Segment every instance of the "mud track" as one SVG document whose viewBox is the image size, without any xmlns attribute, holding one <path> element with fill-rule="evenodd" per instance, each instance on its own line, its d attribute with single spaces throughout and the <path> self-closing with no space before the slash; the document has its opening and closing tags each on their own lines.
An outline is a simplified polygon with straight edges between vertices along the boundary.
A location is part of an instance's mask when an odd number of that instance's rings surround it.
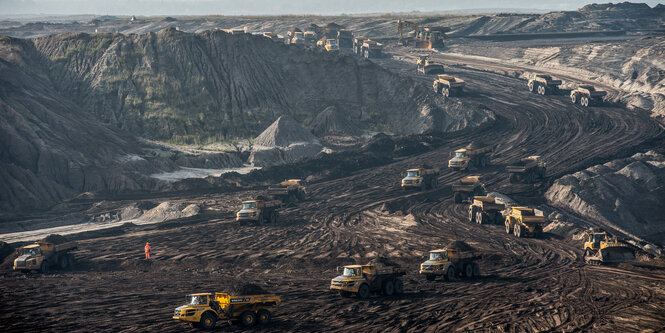
<svg viewBox="0 0 665 333">
<path fill-rule="evenodd" d="M 613 106 L 582 108 L 571 104 L 565 96 L 539 96 L 528 92 L 524 81 L 486 72 L 454 67 L 447 70 L 467 80 L 466 102 L 484 104 L 497 113 L 497 122 L 489 129 L 450 135 L 448 143 L 431 151 L 370 170 L 360 170 L 350 176 L 310 185 L 311 199 L 283 211 L 280 225 L 241 226 L 232 222 L 231 213 L 238 202 L 255 192 L 192 195 L 192 200 L 205 201 L 210 209 L 200 217 L 150 226 L 129 226 L 81 236 L 78 269 L 44 275 L 13 273 L 5 262 L 0 273 L 0 301 L 7 309 L 0 316 L 3 327 L 10 331 L 134 331 L 177 332 L 188 329 L 169 318 L 188 292 L 222 291 L 241 281 L 257 283 L 281 296 L 284 304 L 275 309 L 273 325 L 253 331 L 400 331 L 419 332 L 463 331 L 608 331 L 661 330 L 665 324 L 665 270 L 662 266 L 629 264 L 608 267 L 584 266 L 579 242 L 548 235 L 542 239 L 518 239 L 505 233 L 503 226 L 468 224 L 466 205 L 454 205 L 449 185 L 464 175 L 445 170 L 450 151 L 477 139 L 498 144 L 490 167 L 482 172 L 488 178 L 488 190 L 509 194 L 524 204 L 541 203 L 546 185 L 509 185 L 503 166 L 525 155 L 541 155 L 548 162 L 548 177 L 552 179 L 630 152 L 663 134 L 663 128 L 646 114 Z M 364 261 L 376 254 L 388 256 L 410 270 L 405 279 L 405 294 L 400 297 L 372 297 L 366 301 L 342 298 L 327 291 L 336 266 Z M 416 273 L 428 250 L 439 247 L 455 239 L 463 239 L 484 253 L 481 263 L 482 279 L 451 282 L 427 281 Z M 396 185 L 401 171 L 423 163 L 441 167 L 440 189 L 423 192 L 402 192 Z M 411 65 L 388 59 L 378 61 L 381 65 L 417 78 L 430 86 L 431 78 L 416 75 Z M 149 263 L 141 259 L 144 242 L 151 241 L 155 259 Z M 218 330 L 241 331 L 239 325 Z"/>
</svg>

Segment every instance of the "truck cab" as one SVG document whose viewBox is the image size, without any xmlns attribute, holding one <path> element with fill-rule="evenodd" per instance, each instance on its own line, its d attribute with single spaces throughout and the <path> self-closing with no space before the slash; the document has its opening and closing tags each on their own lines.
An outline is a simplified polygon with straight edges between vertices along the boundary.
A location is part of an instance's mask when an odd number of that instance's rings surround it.
<svg viewBox="0 0 665 333">
<path fill-rule="evenodd" d="M 468 169 L 470 160 L 467 149 L 465 148 L 455 150 L 453 157 L 449 160 L 448 165 L 449 168 L 457 170 L 464 170 Z"/>
<path fill-rule="evenodd" d="M 257 220 L 260 209 L 259 210 L 259 205 L 257 200 L 251 200 L 247 201 L 243 201 L 241 204 L 241 208 L 236 214 L 236 221 L 246 221 Z"/>
<path fill-rule="evenodd" d="M 327 39 L 324 47 L 327 52 L 335 53 L 339 53 L 340 49 L 339 48 L 338 40 L 336 39 Z"/>
</svg>

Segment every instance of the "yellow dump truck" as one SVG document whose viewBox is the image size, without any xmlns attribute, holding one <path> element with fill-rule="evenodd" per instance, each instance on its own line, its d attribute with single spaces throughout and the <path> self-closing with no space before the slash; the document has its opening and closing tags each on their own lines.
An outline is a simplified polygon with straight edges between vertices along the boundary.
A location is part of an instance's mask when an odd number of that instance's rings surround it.
<svg viewBox="0 0 665 333">
<path fill-rule="evenodd" d="M 263 325 L 269 324 L 273 315 L 268 309 L 281 303 L 281 298 L 273 294 L 257 295 L 234 296 L 224 293 L 198 293 L 187 295 L 187 304 L 176 308 L 172 318 L 180 321 L 189 323 L 191 326 L 208 330 L 214 329 L 218 321 L 223 321 L 227 322 L 238 321 L 247 327 L 253 326 L 257 323 Z"/>
<path fill-rule="evenodd" d="M 268 200 L 259 199 L 255 200 L 251 200 L 242 202 L 242 207 L 236 214 L 236 221 L 241 222 L 254 221 L 260 224 L 269 223 L 278 223 L 279 219 L 279 212 L 277 211 L 281 206 L 281 201 L 275 200 Z"/>
<path fill-rule="evenodd" d="M 412 189 L 416 189 L 425 190 L 429 188 L 433 189 L 438 187 L 438 179 L 439 173 L 438 169 L 424 168 L 407 169 L 405 177 L 401 181 L 401 187 L 403 190 Z"/>
<path fill-rule="evenodd" d="M 305 45 L 308 46 L 315 46 L 317 38 L 317 36 L 315 32 L 313 31 L 305 31 L 304 33 L 304 37 Z"/>
<path fill-rule="evenodd" d="M 56 266 L 61 269 L 65 269 L 73 265 L 75 258 L 71 251 L 77 248 L 77 243 L 73 241 L 66 241 L 63 236 L 56 235 L 52 235 L 41 240 L 18 249 L 19 255 L 14 261 L 13 266 L 13 270 L 30 271 L 40 271 L 43 273 L 48 273 L 51 267 Z"/>
<path fill-rule="evenodd" d="M 453 96 L 457 96 L 462 94 L 465 83 L 463 80 L 451 75 L 443 74 L 439 74 L 433 83 L 433 88 L 436 93 L 440 93 L 445 97 Z"/>
<path fill-rule="evenodd" d="M 417 62 L 417 71 L 424 74 L 440 74 L 444 73 L 444 66 L 435 62 L 431 60 L 429 56 L 420 56 Z"/>
<path fill-rule="evenodd" d="M 484 184 L 482 184 L 480 180 L 480 176 L 467 176 L 460 179 L 458 183 L 452 185 L 453 197 L 455 203 L 461 203 L 465 201 L 472 201 L 474 196 L 480 196 L 485 194 Z"/>
<path fill-rule="evenodd" d="M 616 236 L 612 237 L 607 232 L 593 229 L 585 232 L 584 255 L 585 262 L 589 264 L 614 263 L 625 262 L 634 260 L 635 258 L 633 250 L 626 244 L 619 241 Z"/>
<path fill-rule="evenodd" d="M 359 55 L 363 55 L 362 52 L 362 47 L 364 43 L 369 38 L 362 36 L 357 36 L 353 38 L 353 44 L 352 49 L 354 54 Z"/>
<path fill-rule="evenodd" d="M 341 29 L 337 32 L 337 38 L 340 49 L 348 49 L 352 48 L 353 44 L 353 30 Z"/>
<path fill-rule="evenodd" d="M 459 276 L 467 278 L 480 277 L 480 266 L 476 261 L 481 258 L 474 248 L 462 241 L 455 241 L 450 243 L 447 247 L 430 251 L 428 260 L 424 262 L 420 265 L 420 274 L 425 276 L 427 280 L 434 280 L 439 276 L 444 278 L 448 281 L 453 281 Z"/>
<path fill-rule="evenodd" d="M 474 196 L 472 202 L 469 207 L 469 219 L 471 223 L 486 224 L 500 224 L 503 219 L 502 212 L 505 208 L 506 205 L 496 202 L 495 198 L 484 196 Z"/>
<path fill-rule="evenodd" d="M 604 91 L 596 90 L 594 86 L 590 85 L 579 85 L 577 88 L 572 90 L 570 94 L 570 99 L 573 104 L 579 103 L 581 105 L 585 107 L 602 104 L 603 98 L 607 93 Z"/>
<path fill-rule="evenodd" d="M 546 223 L 546 219 L 540 211 L 536 211 L 535 209 L 526 207 L 512 207 L 508 209 L 508 214 L 505 219 L 505 227 L 506 233 L 510 234 L 512 232 L 517 238 L 525 236 L 538 237 L 542 236 L 544 224 Z"/>
<path fill-rule="evenodd" d="M 542 95 L 556 94 L 559 90 L 559 86 L 563 82 L 560 80 L 554 80 L 550 75 L 542 74 L 537 74 L 528 80 L 527 85 L 530 92 L 535 93 Z"/>
<path fill-rule="evenodd" d="M 339 45 L 337 39 L 324 39 L 317 41 L 317 46 L 321 47 L 330 53 L 336 53 L 338 54 L 340 50 Z"/>
<path fill-rule="evenodd" d="M 304 185 L 304 181 L 300 179 L 288 179 L 276 185 L 271 186 L 267 189 L 267 193 L 275 200 L 279 200 L 283 203 L 287 204 L 296 203 L 294 202 L 305 200 L 306 196 L 306 189 Z"/>
<path fill-rule="evenodd" d="M 528 156 L 530 157 L 523 158 L 517 163 L 507 166 L 506 169 L 509 174 L 509 182 L 514 183 L 522 182 L 525 183 L 533 183 L 538 180 L 542 180 L 546 178 L 546 163 L 542 161 L 541 156 Z"/>
<path fill-rule="evenodd" d="M 472 142 L 465 148 L 458 149 L 451 154 L 452 158 L 448 161 L 448 168 L 458 171 L 463 171 L 467 170 L 471 167 L 484 167 L 490 164 L 490 155 L 494 147 L 484 145 L 476 142 Z"/>
<path fill-rule="evenodd" d="M 382 44 L 369 39 L 364 41 L 361 47 L 361 56 L 368 59 L 373 58 L 378 58 L 382 57 L 383 48 L 383 44 Z"/>
<path fill-rule="evenodd" d="M 349 297 L 355 294 L 359 299 L 367 299 L 372 292 L 381 293 L 387 296 L 398 295 L 403 293 L 403 282 L 400 278 L 406 273 L 397 266 L 389 266 L 378 263 L 370 263 L 365 265 L 349 265 L 343 267 L 343 274 L 331 280 L 330 290 L 336 291 L 343 297 Z"/>
</svg>

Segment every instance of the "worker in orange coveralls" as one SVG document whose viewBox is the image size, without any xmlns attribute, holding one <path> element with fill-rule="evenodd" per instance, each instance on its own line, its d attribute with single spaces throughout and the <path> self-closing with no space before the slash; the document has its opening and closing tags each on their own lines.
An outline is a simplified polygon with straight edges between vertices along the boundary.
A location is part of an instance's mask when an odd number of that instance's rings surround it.
<svg viewBox="0 0 665 333">
<path fill-rule="evenodd" d="M 150 243 L 146 243 L 145 248 L 145 253 L 146 259 L 150 259 L 150 254 L 151 248 L 149 244 Z"/>
</svg>

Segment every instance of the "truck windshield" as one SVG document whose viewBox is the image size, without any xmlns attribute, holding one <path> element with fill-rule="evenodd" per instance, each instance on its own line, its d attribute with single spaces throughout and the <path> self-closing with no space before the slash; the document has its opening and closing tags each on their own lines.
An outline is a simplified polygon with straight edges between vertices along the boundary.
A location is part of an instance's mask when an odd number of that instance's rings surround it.
<svg viewBox="0 0 665 333">
<path fill-rule="evenodd" d="M 361 271 L 360 268 L 349 268 L 345 267 L 344 270 L 343 275 L 346 276 L 359 276 L 361 275 Z"/>
<path fill-rule="evenodd" d="M 23 255 L 37 255 L 41 254 L 41 252 L 40 248 L 25 248 L 27 249 L 23 249 Z"/>
<path fill-rule="evenodd" d="M 329 40 L 329 45 L 333 47 L 336 47 L 338 44 L 336 40 Z"/>
<path fill-rule="evenodd" d="M 192 305 L 204 305 L 208 303 L 208 296 L 198 296 L 188 295 L 187 298 L 187 304 Z"/>
<path fill-rule="evenodd" d="M 250 203 L 243 203 L 242 205 L 242 209 L 248 210 L 251 209 L 255 209 L 256 207 L 256 203 L 254 202 Z"/>
<path fill-rule="evenodd" d="M 447 253 L 445 252 L 430 252 L 430 259 L 428 260 L 437 260 L 435 261 L 443 260 L 447 258 Z"/>
<path fill-rule="evenodd" d="M 456 158 L 463 158 L 467 156 L 466 152 L 456 152 L 455 155 Z"/>
<path fill-rule="evenodd" d="M 407 171 L 407 177 L 418 177 L 418 171 Z"/>
</svg>

